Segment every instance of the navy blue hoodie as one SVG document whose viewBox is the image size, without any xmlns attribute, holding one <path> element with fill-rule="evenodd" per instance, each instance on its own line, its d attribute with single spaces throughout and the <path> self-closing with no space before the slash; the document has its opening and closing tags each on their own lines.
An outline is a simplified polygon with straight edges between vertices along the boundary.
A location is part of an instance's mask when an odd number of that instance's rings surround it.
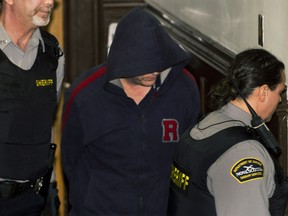
<svg viewBox="0 0 288 216">
<path fill-rule="evenodd" d="M 106 62 L 89 70 L 81 75 L 66 93 L 63 111 L 63 131 L 61 144 L 63 167 L 69 183 L 69 201 L 71 205 L 71 216 L 93 216 L 97 215 L 106 216 L 136 216 L 140 215 L 155 216 L 166 215 L 167 202 L 169 189 L 169 178 L 175 146 L 180 136 L 190 125 L 195 124 L 200 108 L 198 88 L 193 77 L 184 67 L 190 61 L 190 57 L 179 46 L 164 30 L 161 24 L 155 17 L 139 8 L 135 8 L 126 15 L 118 24 L 108 57 Z M 138 105 L 131 98 L 127 97 L 120 84 L 119 79 L 147 74 L 154 72 L 162 72 L 155 86 Z"/>
</svg>

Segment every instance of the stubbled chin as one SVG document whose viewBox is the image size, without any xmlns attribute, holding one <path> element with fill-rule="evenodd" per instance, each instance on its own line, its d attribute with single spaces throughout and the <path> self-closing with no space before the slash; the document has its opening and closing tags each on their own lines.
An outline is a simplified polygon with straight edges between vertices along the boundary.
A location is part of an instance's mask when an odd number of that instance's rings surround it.
<svg viewBox="0 0 288 216">
<path fill-rule="evenodd" d="M 39 26 L 45 26 L 49 24 L 50 20 L 50 14 L 47 13 L 47 16 L 43 17 L 39 16 L 35 16 L 33 17 L 33 21 L 32 21 L 34 25 Z"/>
</svg>

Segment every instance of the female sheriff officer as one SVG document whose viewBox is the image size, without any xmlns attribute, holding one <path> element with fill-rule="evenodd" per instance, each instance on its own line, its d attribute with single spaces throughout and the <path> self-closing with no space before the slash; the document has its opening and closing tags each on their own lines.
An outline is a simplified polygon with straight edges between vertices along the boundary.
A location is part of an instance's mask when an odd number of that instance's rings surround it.
<svg viewBox="0 0 288 216">
<path fill-rule="evenodd" d="M 214 111 L 201 120 L 195 127 L 187 131 L 181 138 L 172 168 L 168 214 L 180 216 L 188 215 L 207 216 L 266 216 L 270 215 L 276 216 L 284 215 L 288 187 L 282 171 L 275 159 L 279 153 L 279 147 L 270 140 L 275 140 L 263 121 L 269 121 L 281 100 L 281 93 L 285 87 L 285 81 L 284 64 L 270 53 L 262 49 L 249 49 L 238 54 L 229 68 L 226 78 L 211 91 L 210 97 L 211 107 Z"/>
</svg>

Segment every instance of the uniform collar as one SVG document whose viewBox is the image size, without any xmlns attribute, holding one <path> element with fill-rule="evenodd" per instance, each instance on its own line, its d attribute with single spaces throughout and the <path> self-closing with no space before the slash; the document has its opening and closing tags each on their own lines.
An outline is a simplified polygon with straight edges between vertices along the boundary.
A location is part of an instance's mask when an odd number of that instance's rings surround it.
<svg viewBox="0 0 288 216">
<path fill-rule="evenodd" d="M 251 118 L 252 120 L 251 114 L 250 114 L 246 112 L 240 108 L 230 103 L 229 103 L 221 108 L 221 110 L 229 116 L 233 118 L 234 119 L 238 119 L 245 123 L 247 125 L 251 126 Z"/>
<path fill-rule="evenodd" d="M 5 46 L 6 46 L 10 43 L 12 42 L 11 39 L 4 28 L 2 24 L 0 24 L 0 48 L 1 50 L 5 48 Z"/>
<path fill-rule="evenodd" d="M 1 23 L 0 24 L 0 48 L 1 50 L 5 48 L 9 43 L 13 43 L 10 37 Z M 41 35 L 40 30 L 38 27 L 33 34 L 29 42 L 28 46 L 37 46 L 39 45 L 39 41 L 41 42 L 43 49 L 45 52 L 45 48 L 44 41 Z"/>
</svg>

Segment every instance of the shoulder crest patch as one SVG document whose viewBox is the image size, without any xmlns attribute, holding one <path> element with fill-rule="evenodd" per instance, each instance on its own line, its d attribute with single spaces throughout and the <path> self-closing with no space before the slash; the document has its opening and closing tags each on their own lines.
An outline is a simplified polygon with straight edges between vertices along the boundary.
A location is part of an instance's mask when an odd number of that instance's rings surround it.
<svg viewBox="0 0 288 216">
<path fill-rule="evenodd" d="M 235 163 L 232 167 L 230 171 L 230 174 L 241 184 L 248 182 L 253 180 L 262 179 L 264 175 L 264 168 L 263 164 L 259 159 L 255 158 L 249 158 L 243 158 Z"/>
</svg>

